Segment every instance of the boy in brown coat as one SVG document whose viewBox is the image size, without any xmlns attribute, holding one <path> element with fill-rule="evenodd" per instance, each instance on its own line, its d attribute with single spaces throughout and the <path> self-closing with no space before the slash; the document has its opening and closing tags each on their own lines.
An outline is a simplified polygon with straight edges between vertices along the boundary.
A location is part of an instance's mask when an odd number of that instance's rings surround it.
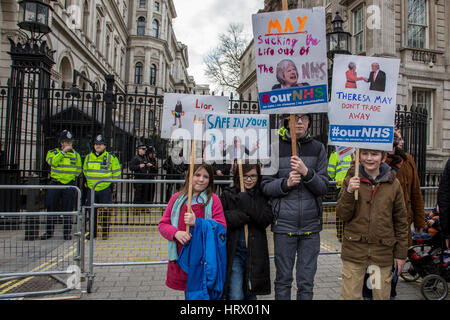
<svg viewBox="0 0 450 320">
<path fill-rule="evenodd" d="M 408 233 L 407 212 L 404 202 L 402 189 L 394 171 L 384 163 L 386 156 L 384 151 L 360 149 L 360 173 L 358 177 L 354 176 L 354 169 L 350 171 L 343 183 L 336 210 L 337 216 L 346 223 L 341 257 L 343 262 L 341 300 L 352 300 L 361 299 L 363 280 L 367 269 L 371 272 L 369 287 L 373 288 L 373 295 L 375 300 L 388 300 L 390 296 L 390 290 L 392 275 L 392 265 L 395 264 L 400 274 L 407 255 L 408 243 Z M 358 200 L 355 200 L 354 191 L 358 191 Z"/>
</svg>

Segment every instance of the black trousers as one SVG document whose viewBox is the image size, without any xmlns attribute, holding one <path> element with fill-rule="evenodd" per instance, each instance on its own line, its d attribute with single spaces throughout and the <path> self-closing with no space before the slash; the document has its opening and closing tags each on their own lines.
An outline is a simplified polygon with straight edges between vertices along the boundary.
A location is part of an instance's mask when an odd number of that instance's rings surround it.
<svg viewBox="0 0 450 320">
<path fill-rule="evenodd" d="M 107 236 L 109 232 L 110 214 L 109 210 L 104 211 L 102 215 L 100 220 L 97 219 L 98 213 L 98 208 L 94 210 L 94 230 L 92 230 L 91 235 L 93 232 L 94 238 L 98 235 L 97 234 L 98 225 L 100 225 L 102 230 L 102 235 Z M 112 191 L 111 186 L 103 190 L 95 192 L 95 204 L 112 204 Z M 90 188 L 87 197 L 86 205 L 89 206 L 91 205 L 91 191 Z"/>
<path fill-rule="evenodd" d="M 142 204 L 149 203 L 151 202 L 150 197 L 150 189 L 151 185 L 147 183 L 138 183 L 134 185 L 135 192 L 134 197 L 134 203 L 137 204 Z"/>
<path fill-rule="evenodd" d="M 48 189 L 46 196 L 46 204 L 48 212 L 52 212 L 73 211 L 75 203 L 76 195 L 75 189 L 71 188 L 65 188 L 63 189 Z M 63 230 L 64 236 L 70 236 L 72 229 L 72 216 L 64 216 L 63 221 Z M 57 221 L 57 216 L 47 216 L 46 234 L 53 235 L 54 231 L 54 226 Z M 60 183 L 52 180 L 49 185 L 64 185 Z M 67 185 L 74 185 L 74 183 L 70 183 Z"/>
</svg>

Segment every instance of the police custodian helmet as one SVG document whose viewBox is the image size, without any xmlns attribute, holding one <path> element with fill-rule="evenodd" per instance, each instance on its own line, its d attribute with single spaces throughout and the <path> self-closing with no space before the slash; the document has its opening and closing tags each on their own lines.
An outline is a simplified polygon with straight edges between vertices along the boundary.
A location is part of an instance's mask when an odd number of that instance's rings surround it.
<svg viewBox="0 0 450 320">
<path fill-rule="evenodd" d="M 99 134 L 101 135 L 97 135 L 95 138 L 93 143 L 96 144 L 101 144 L 106 145 L 106 141 L 103 135 Z"/>
<path fill-rule="evenodd" d="M 59 142 L 67 141 L 72 142 L 73 140 L 73 136 L 70 131 L 66 130 L 64 130 L 60 133 L 59 138 Z"/>
<path fill-rule="evenodd" d="M 138 145 L 137 149 L 140 149 L 147 150 L 147 149 L 146 145 L 142 144 L 140 145 Z"/>
</svg>

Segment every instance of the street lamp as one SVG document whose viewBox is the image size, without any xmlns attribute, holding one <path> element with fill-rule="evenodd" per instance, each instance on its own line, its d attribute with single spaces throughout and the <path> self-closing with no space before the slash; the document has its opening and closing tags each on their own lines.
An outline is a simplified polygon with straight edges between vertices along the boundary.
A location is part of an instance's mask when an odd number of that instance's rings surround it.
<svg viewBox="0 0 450 320">
<path fill-rule="evenodd" d="M 327 56 L 331 62 L 330 68 L 328 70 L 328 94 L 330 99 L 330 95 L 331 97 L 332 80 L 333 62 L 335 54 L 351 54 L 350 48 L 351 42 L 351 34 L 343 30 L 343 20 L 337 11 L 332 23 L 332 32 L 326 33 L 327 49 Z"/>
<path fill-rule="evenodd" d="M 45 35 L 52 31 L 50 27 L 51 21 L 51 13 L 50 15 L 52 9 L 49 4 L 47 4 L 40 0 L 23 0 L 19 2 L 19 6 L 18 25 L 21 29 L 26 30 L 31 32 L 30 40 L 39 40 Z"/>
<path fill-rule="evenodd" d="M 72 87 L 70 90 L 70 95 L 75 98 L 80 98 L 80 91 L 76 84 L 78 76 L 79 77 L 80 77 L 90 84 L 93 90 L 94 98 L 95 99 L 96 83 L 92 81 L 85 76 L 81 73 L 75 69 L 73 71 L 73 78 Z"/>
<path fill-rule="evenodd" d="M 334 20 L 332 21 L 333 31 L 329 33 L 328 32 L 326 36 L 327 42 L 327 55 L 329 59 L 333 60 L 335 54 L 350 54 L 350 44 L 351 34 L 344 31 L 342 26 L 343 24 L 343 20 L 340 16 L 338 11 L 336 14 Z"/>
<path fill-rule="evenodd" d="M 10 77 L 6 119 L 7 133 L 5 146 L 6 164 L 11 168 L 17 168 L 25 163 L 19 158 L 23 153 L 29 157 L 30 153 L 34 153 L 35 163 L 35 169 L 41 170 L 42 158 L 44 158 L 44 136 L 49 130 L 48 123 L 44 120 L 50 113 L 51 106 L 49 102 L 51 71 L 52 67 L 55 63 L 53 59 L 55 51 L 48 47 L 46 41 L 41 38 L 51 32 L 51 9 L 50 5 L 41 0 L 20 0 L 19 5 L 18 26 L 20 30 L 30 32 L 24 43 L 16 42 L 9 36 L 10 48 L 9 54 L 12 60 Z M 36 142 L 24 147 L 27 149 L 23 152 L 23 131 L 30 128 L 23 128 L 23 115 L 28 113 L 30 109 L 37 110 L 33 123 L 42 124 L 42 128 L 33 129 L 31 136 L 36 136 Z M 36 99 L 26 100 L 26 92 L 30 92 L 37 89 Z"/>
</svg>

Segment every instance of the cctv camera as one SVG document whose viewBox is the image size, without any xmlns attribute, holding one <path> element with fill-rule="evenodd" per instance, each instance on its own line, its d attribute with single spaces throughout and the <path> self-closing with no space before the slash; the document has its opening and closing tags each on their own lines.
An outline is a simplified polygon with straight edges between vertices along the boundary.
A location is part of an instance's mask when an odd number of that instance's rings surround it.
<svg viewBox="0 0 450 320">
<path fill-rule="evenodd" d="M 428 68 L 433 68 L 434 64 L 431 60 L 428 65 L 430 67 Z"/>
</svg>

